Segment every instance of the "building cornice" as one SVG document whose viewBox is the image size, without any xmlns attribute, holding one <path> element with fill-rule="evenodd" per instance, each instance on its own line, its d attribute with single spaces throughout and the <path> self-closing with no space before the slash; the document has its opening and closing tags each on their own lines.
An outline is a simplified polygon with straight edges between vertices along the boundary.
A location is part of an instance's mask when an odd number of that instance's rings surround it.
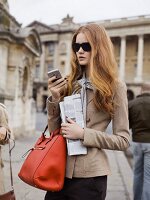
<svg viewBox="0 0 150 200">
<path fill-rule="evenodd" d="M 106 26 L 104 27 L 108 29 L 115 28 L 130 27 L 132 27 L 144 25 L 150 25 L 150 15 L 148 15 L 144 16 L 131 17 L 127 18 L 122 18 L 109 20 L 99 21 L 95 22 L 101 25 L 102 25 Z"/>
<path fill-rule="evenodd" d="M 4 8 L 2 4 L 0 4 L 0 11 L 3 11 L 9 18 L 17 27 L 21 27 L 22 24 L 19 23 L 9 12 L 10 11 L 8 11 Z"/>
<path fill-rule="evenodd" d="M 38 34 L 37 31 L 32 28 L 33 29 L 29 28 L 28 27 L 28 31 L 27 28 L 23 28 L 25 29 L 19 29 L 18 32 L 7 31 L 7 30 L 0 31 L 0 40 L 4 40 L 9 42 L 11 43 L 22 44 L 26 46 L 31 52 L 37 56 L 40 56 L 41 52 L 42 52 L 41 47 L 41 42 Z M 36 46 L 35 47 L 28 38 L 31 36 L 33 36 L 35 39 Z"/>
<path fill-rule="evenodd" d="M 40 22 L 35 20 L 36 21 L 34 21 L 26 26 L 27 27 L 35 27 L 39 25 L 40 26 L 45 28 L 50 31 L 51 31 L 55 30 L 44 23 Z"/>
<path fill-rule="evenodd" d="M 49 26 L 49 27 L 51 30 L 44 31 L 39 34 L 42 35 L 55 33 L 60 34 L 73 32 L 79 27 L 83 25 L 89 24 L 92 23 L 96 23 L 100 25 L 102 25 L 107 29 L 124 28 L 129 27 L 127 28 L 133 27 L 137 27 L 142 25 L 143 26 L 150 25 L 150 15 L 146 15 L 144 16 L 140 16 L 132 17 L 122 18 L 112 19 L 96 21 L 91 22 L 79 23 L 71 23 L 67 25 L 68 24 L 54 24 Z M 41 24 L 40 23 L 36 21 L 36 24 L 37 23 Z M 35 23 L 34 22 L 30 24 L 31 25 Z"/>
</svg>

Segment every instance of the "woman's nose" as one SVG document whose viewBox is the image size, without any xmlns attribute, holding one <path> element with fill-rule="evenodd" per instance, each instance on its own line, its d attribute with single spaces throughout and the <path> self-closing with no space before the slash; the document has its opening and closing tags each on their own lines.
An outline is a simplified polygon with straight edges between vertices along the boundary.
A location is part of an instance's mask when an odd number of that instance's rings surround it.
<svg viewBox="0 0 150 200">
<path fill-rule="evenodd" d="M 80 45 L 79 51 L 77 52 L 82 53 L 84 52 L 84 51 Z"/>
</svg>

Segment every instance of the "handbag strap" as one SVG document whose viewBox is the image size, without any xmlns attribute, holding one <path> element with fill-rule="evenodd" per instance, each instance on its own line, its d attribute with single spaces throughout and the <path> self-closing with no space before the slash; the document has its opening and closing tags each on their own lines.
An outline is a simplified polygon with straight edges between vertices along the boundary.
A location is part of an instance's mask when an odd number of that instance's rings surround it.
<svg viewBox="0 0 150 200">
<path fill-rule="evenodd" d="M 46 125 L 46 126 L 42 134 L 43 134 L 44 137 L 45 135 L 46 130 L 47 132 L 48 126 L 49 125 Z"/>
<path fill-rule="evenodd" d="M 15 142 L 12 138 L 13 143 L 14 143 L 12 147 L 10 145 L 10 138 L 9 140 L 9 159 L 10 167 L 10 171 L 11 185 L 12 189 L 14 189 L 13 185 L 13 181 L 12 168 L 11 154 L 11 152 L 15 146 Z"/>
<path fill-rule="evenodd" d="M 59 128 L 55 130 L 50 133 L 50 138 L 52 138 L 54 136 L 59 134 L 60 130 L 60 128 Z M 48 127 L 48 126 L 47 124 L 42 134 L 45 139 L 45 132 L 47 131 Z"/>
</svg>

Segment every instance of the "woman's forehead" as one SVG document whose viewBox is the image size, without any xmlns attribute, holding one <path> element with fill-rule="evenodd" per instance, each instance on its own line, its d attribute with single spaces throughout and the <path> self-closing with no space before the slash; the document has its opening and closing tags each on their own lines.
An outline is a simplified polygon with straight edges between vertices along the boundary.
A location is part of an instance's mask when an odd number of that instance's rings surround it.
<svg viewBox="0 0 150 200">
<path fill-rule="evenodd" d="M 76 42 L 80 43 L 87 42 L 88 41 L 86 35 L 83 33 L 79 33 L 76 38 Z"/>
</svg>

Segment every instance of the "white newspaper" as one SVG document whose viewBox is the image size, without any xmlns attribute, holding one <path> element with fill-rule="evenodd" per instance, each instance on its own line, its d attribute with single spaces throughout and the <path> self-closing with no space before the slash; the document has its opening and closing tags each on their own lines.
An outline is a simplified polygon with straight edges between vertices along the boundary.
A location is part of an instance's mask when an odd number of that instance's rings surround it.
<svg viewBox="0 0 150 200">
<path fill-rule="evenodd" d="M 64 97 L 64 101 L 63 101 L 59 103 L 61 112 L 61 116 L 62 122 L 66 123 L 66 116 L 71 119 L 75 121 L 80 127 L 84 128 L 84 123 L 83 112 L 81 99 L 81 95 L 80 94 L 77 94 L 73 95 Z M 67 139 L 67 143 L 68 155 L 76 155 L 87 154 L 87 148 L 82 144 L 81 140 L 75 140 Z"/>
</svg>

